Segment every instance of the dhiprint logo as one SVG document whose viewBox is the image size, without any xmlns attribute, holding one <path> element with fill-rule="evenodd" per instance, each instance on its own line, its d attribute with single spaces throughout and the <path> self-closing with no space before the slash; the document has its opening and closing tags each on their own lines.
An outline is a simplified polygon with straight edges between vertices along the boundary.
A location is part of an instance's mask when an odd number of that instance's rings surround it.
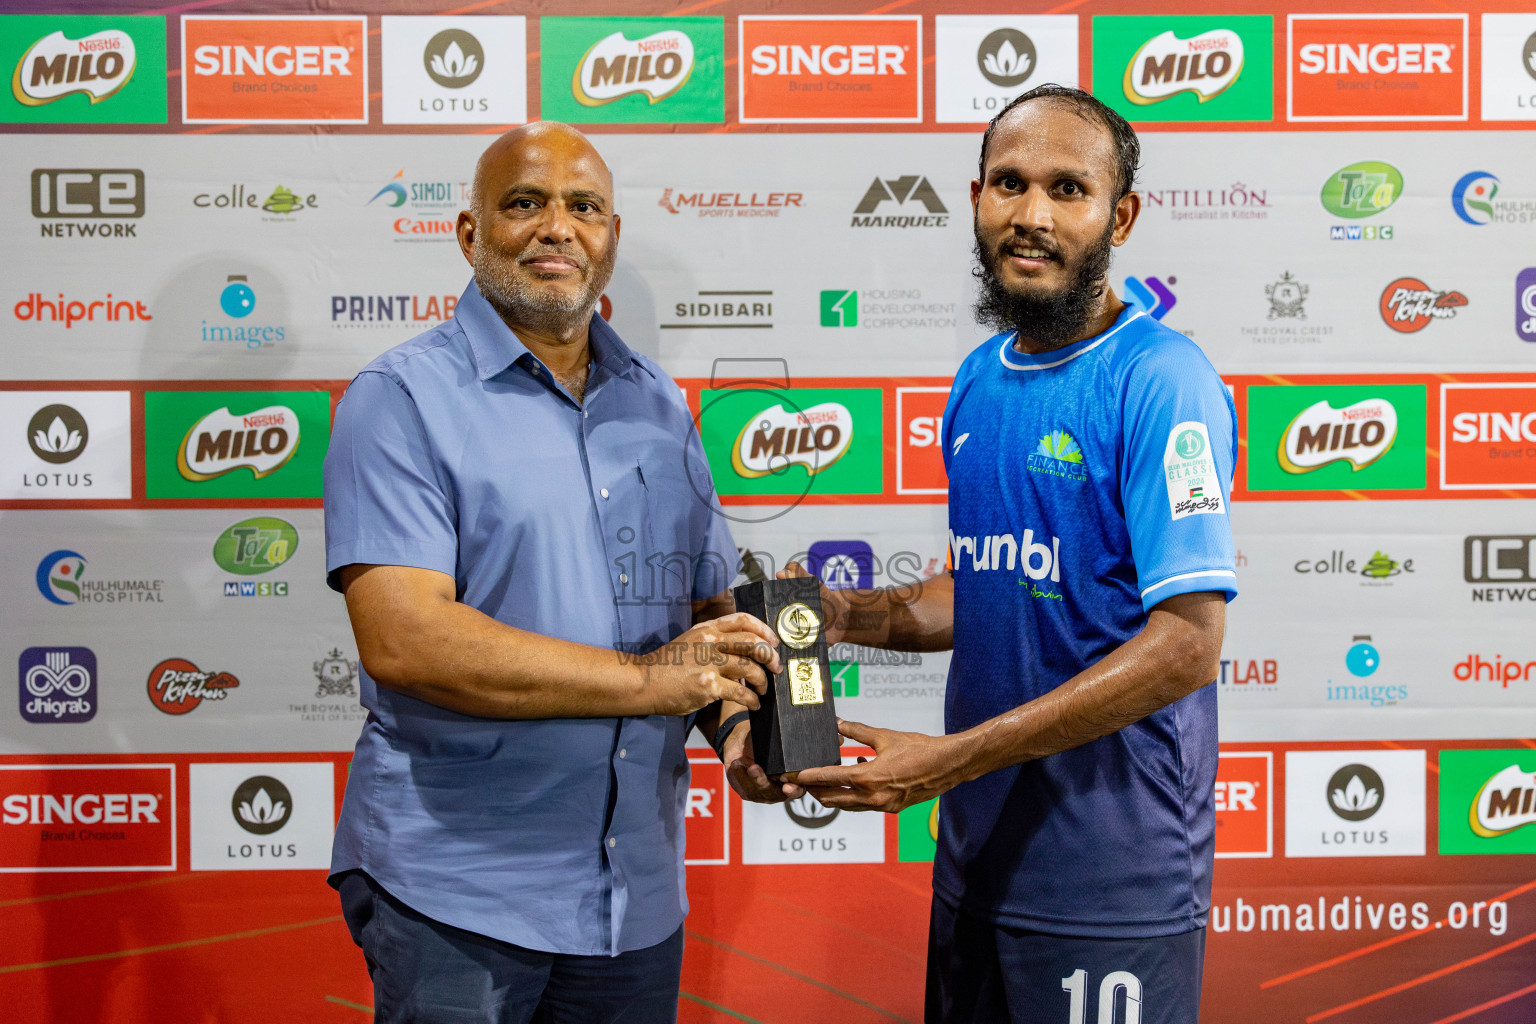
<svg viewBox="0 0 1536 1024">
<path fill-rule="evenodd" d="M 1374 769 L 1362 764 L 1350 764 L 1339 769 L 1329 780 L 1327 790 L 1329 805 L 1335 814 L 1347 821 L 1355 822 L 1367 820 L 1380 809 L 1384 788 L 1383 780 Z"/>
<path fill-rule="evenodd" d="M 161 662 L 152 669 L 148 677 L 147 690 L 150 701 L 160 711 L 169 715 L 184 715 L 196 709 L 204 700 L 219 701 L 226 699 L 231 689 L 239 686 L 239 679 L 227 672 L 205 672 L 186 659 L 172 658 Z"/>
<path fill-rule="evenodd" d="M 1150 276 L 1143 278 L 1128 276 L 1124 282 L 1124 298 L 1127 304 L 1146 313 L 1155 319 L 1160 321 L 1177 303 L 1177 298 L 1168 286 L 1177 284 L 1177 278 L 1170 275 L 1166 284 L 1159 278 Z"/>
<path fill-rule="evenodd" d="M 1433 289 L 1417 278 L 1404 277 L 1393 281 L 1383 290 L 1380 301 L 1380 313 L 1384 322 L 1395 331 L 1402 333 L 1413 333 L 1421 330 L 1434 320 L 1455 318 L 1458 309 L 1468 304 L 1467 297 L 1458 291 Z"/>
<path fill-rule="evenodd" d="M 84 452 L 89 439 L 89 426 L 84 417 L 72 406 L 61 404 L 50 404 L 38 410 L 28 424 L 27 437 L 33 453 L 39 458 L 51 464 L 65 464 L 73 461 Z"/>
<path fill-rule="evenodd" d="M 432 81 L 447 88 L 460 89 L 472 84 L 479 76 L 485 64 L 484 50 L 475 36 L 461 29 L 450 28 L 436 34 L 424 48 L 422 57 L 426 72 Z"/>
<path fill-rule="evenodd" d="M 92 650 L 82 647 L 31 647 L 24 650 L 19 658 L 20 714 L 25 721 L 39 724 L 84 722 L 93 719 L 97 710 L 97 658 Z"/>
<path fill-rule="evenodd" d="M 255 835 L 269 835 L 280 830 L 288 823 L 293 805 L 291 793 L 281 781 L 270 776 L 260 775 L 246 779 L 235 790 L 230 803 L 235 822 L 244 830 Z"/>
<path fill-rule="evenodd" d="M 1081 483 L 1087 479 L 1087 470 L 1081 448 L 1071 434 L 1063 430 L 1054 430 L 1040 438 L 1034 451 L 1028 456 L 1026 467 L 1029 471 Z"/>
</svg>

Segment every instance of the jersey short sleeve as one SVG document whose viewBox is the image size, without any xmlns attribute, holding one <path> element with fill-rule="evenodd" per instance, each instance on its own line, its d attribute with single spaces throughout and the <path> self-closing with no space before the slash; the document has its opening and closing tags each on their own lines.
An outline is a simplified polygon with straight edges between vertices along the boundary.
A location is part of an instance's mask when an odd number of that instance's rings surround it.
<svg viewBox="0 0 1536 1024">
<path fill-rule="evenodd" d="M 1237 442 L 1234 405 L 1225 385 L 1203 354 L 1191 342 L 1170 333 L 1159 337 L 1129 366 L 1122 390 L 1123 456 L 1120 469 L 1124 510 L 1144 611 L 1177 594 L 1204 591 L 1224 591 L 1229 601 L 1238 592 L 1228 509 Z"/>
</svg>

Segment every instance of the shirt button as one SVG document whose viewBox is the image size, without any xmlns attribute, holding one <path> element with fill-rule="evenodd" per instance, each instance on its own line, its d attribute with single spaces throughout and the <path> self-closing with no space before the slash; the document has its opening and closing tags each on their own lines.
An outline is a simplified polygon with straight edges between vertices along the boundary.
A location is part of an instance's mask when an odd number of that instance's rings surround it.
<svg viewBox="0 0 1536 1024">
<path fill-rule="evenodd" d="M 629 582 L 629 578 L 626 573 L 620 573 L 620 580 L 621 584 L 626 584 Z"/>
<path fill-rule="evenodd" d="M 627 748 L 622 748 L 619 752 L 619 757 L 624 760 L 627 756 Z"/>
<path fill-rule="evenodd" d="M 616 838 L 610 837 L 607 841 L 608 847 L 612 848 L 616 846 Z"/>
<path fill-rule="evenodd" d="M 590 414 L 589 410 L 583 410 L 583 412 L 584 418 L 588 418 Z"/>
<path fill-rule="evenodd" d="M 601 488 L 600 493 L 601 497 L 605 500 L 609 498 L 609 491 L 605 488 Z"/>
</svg>

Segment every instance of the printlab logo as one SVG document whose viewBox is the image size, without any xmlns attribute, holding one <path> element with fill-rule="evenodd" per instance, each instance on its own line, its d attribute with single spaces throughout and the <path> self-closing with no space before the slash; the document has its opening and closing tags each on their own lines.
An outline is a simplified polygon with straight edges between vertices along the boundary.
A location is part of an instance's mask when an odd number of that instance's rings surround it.
<svg viewBox="0 0 1536 1024">
<path fill-rule="evenodd" d="M 851 227 L 897 227 L 901 228 L 944 227 L 950 222 L 947 209 L 926 177 L 921 175 L 907 175 L 894 179 L 875 178 L 854 210 Z M 927 214 L 877 215 L 876 210 L 887 201 L 893 201 L 899 207 L 912 211 L 920 205 Z"/>
<path fill-rule="evenodd" d="M 57 465 L 71 462 L 83 454 L 89 439 L 89 427 L 84 417 L 72 406 L 61 404 L 50 404 L 38 410 L 31 419 L 27 428 L 27 440 L 34 454 L 45 462 Z"/>
<path fill-rule="evenodd" d="M 1377 161 L 1362 161 L 1339 169 L 1326 180 L 1321 191 L 1320 200 L 1325 210 L 1337 217 L 1349 220 L 1360 220 L 1376 216 L 1390 207 L 1401 197 L 1404 185 L 1401 173 L 1392 165 Z M 1330 225 L 1330 240 L 1392 240 L 1395 229 L 1390 225 L 1348 225 Z"/>
<path fill-rule="evenodd" d="M 1290 272 L 1286 270 L 1278 281 L 1265 286 L 1265 295 L 1271 305 L 1267 315 L 1267 320 L 1286 319 L 1307 320 L 1304 304 L 1309 292 L 1309 286 L 1294 279 Z"/>
<path fill-rule="evenodd" d="M 24 650 L 19 658 L 20 713 L 24 720 L 33 723 L 78 723 L 91 720 L 97 711 L 97 661 L 93 651 L 83 647 L 32 647 Z"/>
<path fill-rule="evenodd" d="M 1449 319 L 1456 317 L 1458 309 L 1468 304 L 1467 297 L 1458 291 L 1433 289 L 1419 279 L 1412 277 L 1403 277 L 1390 282 L 1382 292 L 1380 300 L 1380 314 L 1386 324 L 1398 333 L 1413 333 L 1421 330 L 1434 320 Z"/>
<path fill-rule="evenodd" d="M 387 329 L 397 326 L 418 329 L 426 325 L 440 323 L 454 315 L 458 299 L 457 295 L 382 294 L 370 293 L 362 295 L 334 295 L 330 297 L 330 318 L 332 326 L 341 329 Z"/>
<path fill-rule="evenodd" d="M 355 683 L 358 677 L 358 662 L 346 659 L 339 648 L 334 648 L 322 659 L 313 663 L 313 670 L 319 685 L 315 695 L 316 699 L 333 698 L 354 698 L 358 696 Z"/>
<path fill-rule="evenodd" d="M 42 168 L 31 171 L 31 210 L 33 217 L 45 221 L 39 225 L 41 238 L 79 238 L 136 237 L 137 224 L 122 222 L 143 217 L 145 210 L 145 175 L 140 169 L 55 169 Z M 76 223 L 86 219 L 95 223 Z"/>
<path fill-rule="evenodd" d="M 229 690 L 239 686 L 239 679 L 227 672 L 206 672 L 187 659 L 171 658 L 158 663 L 150 672 L 147 683 L 147 693 L 152 704 L 163 713 L 177 716 L 190 713 L 204 701 L 221 701 L 227 698 Z"/>
<path fill-rule="evenodd" d="M 1380 775 L 1370 766 L 1362 764 L 1349 764 L 1339 769 L 1329 780 L 1326 790 L 1329 807 L 1338 817 L 1351 822 L 1359 822 L 1371 818 L 1380 809 L 1385 788 Z"/>
<path fill-rule="evenodd" d="M 1037 67 L 1037 53 L 1033 41 L 1023 32 L 1010 27 L 1003 27 L 994 31 L 984 38 L 977 50 L 977 64 L 982 74 L 991 84 L 1004 88 L 1013 88 L 1023 84 Z"/>
<path fill-rule="evenodd" d="M 0 59 L 13 68 L 0 120 L 8 122 L 57 123 L 164 123 L 167 117 L 165 67 L 166 18 L 158 17 L 38 15 L 4 16 L 4 42 L 0 44 Z"/>
<path fill-rule="evenodd" d="M 289 789 L 278 779 L 265 775 L 259 775 L 247 779 L 236 788 L 231 798 L 231 809 L 235 822 L 245 831 L 255 835 L 269 835 L 282 829 L 290 820 L 293 802 Z"/>
<path fill-rule="evenodd" d="M 449 28 L 433 36 L 424 49 L 422 57 L 426 72 L 433 82 L 446 88 L 461 89 L 473 83 L 480 75 L 485 63 L 484 50 L 476 37 L 461 29 Z"/>
<path fill-rule="evenodd" d="M 1168 311 L 1172 309 L 1177 302 L 1177 298 L 1169 286 L 1177 284 L 1177 278 L 1169 275 L 1165 284 L 1163 280 L 1152 276 L 1141 278 L 1129 276 L 1125 279 L 1123 297 L 1129 305 L 1146 313 L 1155 319 L 1160 321 Z"/>
</svg>

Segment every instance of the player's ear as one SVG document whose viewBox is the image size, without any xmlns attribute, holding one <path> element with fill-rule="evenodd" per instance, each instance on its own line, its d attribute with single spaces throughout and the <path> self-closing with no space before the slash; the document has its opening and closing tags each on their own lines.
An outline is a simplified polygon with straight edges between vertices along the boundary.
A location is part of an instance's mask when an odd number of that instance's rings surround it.
<svg viewBox="0 0 1536 1024">
<path fill-rule="evenodd" d="M 476 221 L 473 213 L 467 209 L 459 212 L 456 224 L 456 237 L 462 253 L 469 264 L 474 266 L 473 249 L 475 241 Z"/>
<path fill-rule="evenodd" d="M 1138 192 L 1131 191 L 1117 201 L 1114 213 L 1114 227 L 1110 243 L 1115 246 L 1123 245 L 1129 238 L 1141 208 L 1141 202 Z"/>
</svg>

